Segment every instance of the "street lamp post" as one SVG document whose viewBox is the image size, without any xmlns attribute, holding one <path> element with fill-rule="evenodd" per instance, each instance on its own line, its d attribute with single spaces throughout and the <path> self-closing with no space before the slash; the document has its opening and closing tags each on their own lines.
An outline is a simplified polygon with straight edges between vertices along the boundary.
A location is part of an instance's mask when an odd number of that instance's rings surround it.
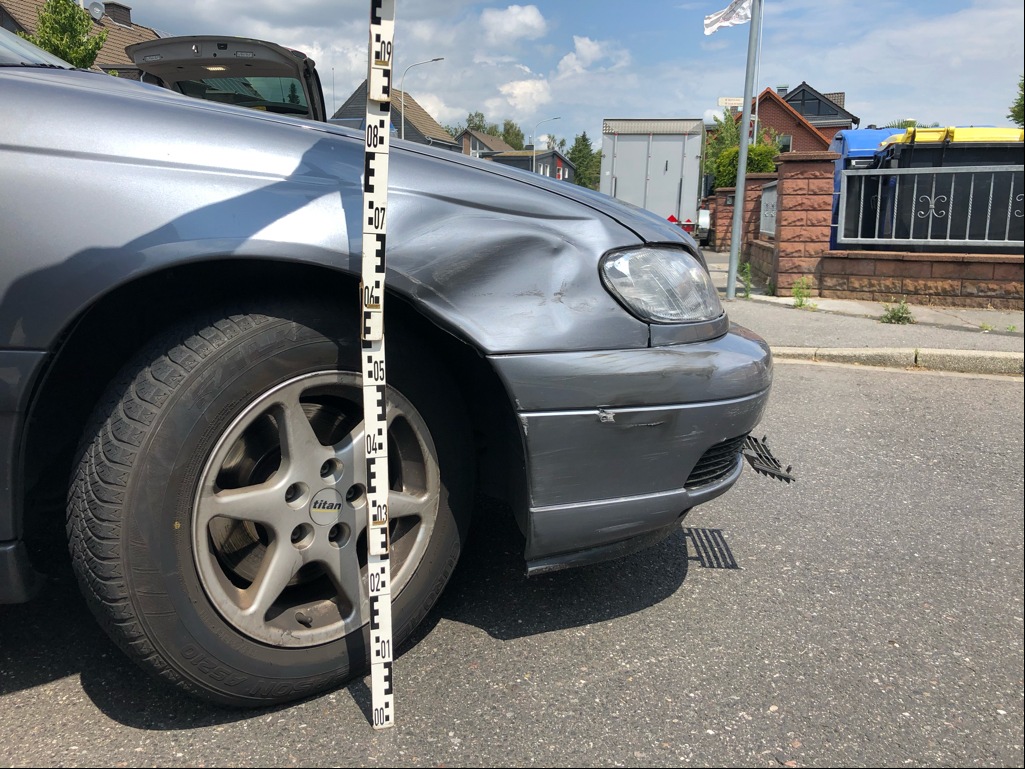
<svg viewBox="0 0 1025 769">
<path fill-rule="evenodd" d="M 401 114 L 400 119 L 400 139 L 404 139 L 404 128 L 406 122 L 404 108 L 404 99 L 405 95 L 404 84 L 404 79 L 407 71 L 413 67 L 423 64 L 443 61 L 445 57 L 437 57 L 427 60 L 417 62 L 406 67 L 400 80 L 400 110 Z"/>
<path fill-rule="evenodd" d="M 560 117 L 552 117 L 538 122 L 535 127 L 531 137 L 532 148 L 532 172 L 536 172 L 536 154 L 537 154 L 535 137 L 537 136 L 537 128 L 543 123 L 560 119 Z"/>
</svg>

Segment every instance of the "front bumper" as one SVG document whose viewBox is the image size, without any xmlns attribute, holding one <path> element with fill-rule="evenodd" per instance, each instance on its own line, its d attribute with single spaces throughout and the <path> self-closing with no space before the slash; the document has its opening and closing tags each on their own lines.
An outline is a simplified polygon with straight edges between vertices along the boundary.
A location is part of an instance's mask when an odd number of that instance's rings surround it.
<svg viewBox="0 0 1025 769">
<path fill-rule="evenodd" d="M 631 539 L 646 538 L 673 525 L 687 509 L 724 493 L 741 475 L 740 445 L 733 462 L 709 482 L 695 483 L 691 476 L 702 457 L 719 444 L 748 434 L 761 420 L 771 386 L 772 360 L 767 344 L 750 332 L 735 326 L 725 336 L 708 342 L 628 350 L 497 356 L 491 358 L 515 403 L 526 460 L 529 501 L 525 524 L 527 570 L 541 571 L 619 555 Z"/>
</svg>

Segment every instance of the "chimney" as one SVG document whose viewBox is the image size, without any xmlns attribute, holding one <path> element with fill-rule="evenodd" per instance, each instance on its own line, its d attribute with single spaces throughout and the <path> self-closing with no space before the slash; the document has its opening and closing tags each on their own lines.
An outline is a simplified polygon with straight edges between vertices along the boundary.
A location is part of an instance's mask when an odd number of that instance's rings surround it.
<svg viewBox="0 0 1025 769">
<path fill-rule="evenodd" d="M 789 84 L 781 84 L 776 86 L 776 91 L 779 96 L 786 96 L 789 90 Z"/>
<path fill-rule="evenodd" d="M 113 21 L 118 24 L 129 27 L 132 27 L 131 14 L 131 7 L 122 3 L 114 2 L 105 2 L 105 14 Z"/>
</svg>

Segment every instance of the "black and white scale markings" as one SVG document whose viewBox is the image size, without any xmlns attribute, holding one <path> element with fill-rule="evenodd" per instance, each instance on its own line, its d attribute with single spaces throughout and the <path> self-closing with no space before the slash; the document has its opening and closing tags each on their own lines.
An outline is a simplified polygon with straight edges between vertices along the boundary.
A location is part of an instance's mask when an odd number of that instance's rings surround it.
<svg viewBox="0 0 1025 769">
<path fill-rule="evenodd" d="M 372 724 L 377 730 L 394 725 L 393 662 L 388 495 L 389 488 L 387 442 L 386 379 L 383 303 L 386 257 L 386 224 L 392 59 L 396 0 L 370 0 L 370 12 L 363 203 L 365 216 L 362 234 L 361 299 L 361 332 L 368 524 L 368 583 L 372 693 Z"/>
</svg>

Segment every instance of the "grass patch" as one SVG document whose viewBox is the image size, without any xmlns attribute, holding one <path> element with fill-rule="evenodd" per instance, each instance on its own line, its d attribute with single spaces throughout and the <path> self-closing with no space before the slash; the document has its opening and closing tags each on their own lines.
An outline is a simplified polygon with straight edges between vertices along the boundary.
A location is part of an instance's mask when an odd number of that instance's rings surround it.
<svg viewBox="0 0 1025 769">
<path fill-rule="evenodd" d="M 794 299 L 794 307 L 800 309 L 812 310 L 816 309 L 817 305 L 809 301 L 811 293 L 811 282 L 809 277 L 803 276 L 795 281 L 791 288 L 791 292 Z"/>
<path fill-rule="evenodd" d="M 882 323 L 891 324 L 912 324 L 916 322 L 911 311 L 906 302 L 906 298 L 902 297 L 899 303 L 895 305 L 884 305 L 884 312 L 880 320 Z"/>
</svg>

